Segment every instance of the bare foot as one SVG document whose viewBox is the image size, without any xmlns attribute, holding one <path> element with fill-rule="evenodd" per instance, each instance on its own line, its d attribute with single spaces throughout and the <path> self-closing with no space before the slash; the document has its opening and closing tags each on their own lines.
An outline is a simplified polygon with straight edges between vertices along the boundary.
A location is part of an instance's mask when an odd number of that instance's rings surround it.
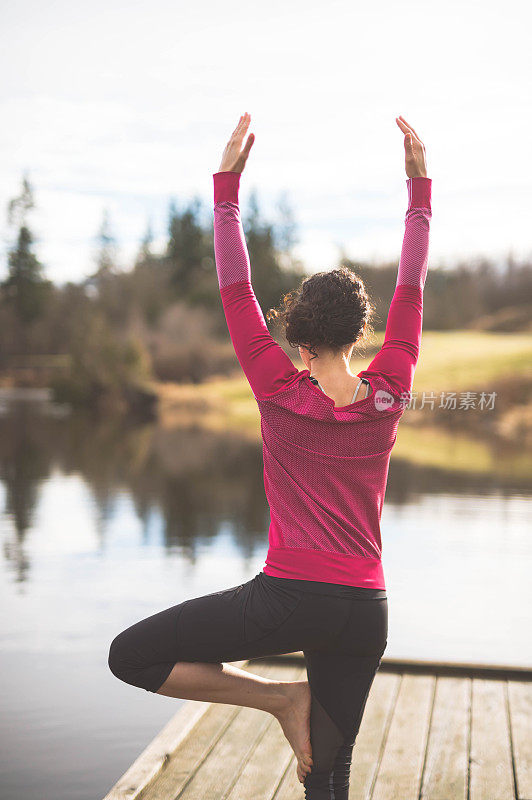
<svg viewBox="0 0 532 800">
<path fill-rule="evenodd" d="M 312 751 L 310 739 L 310 725 L 311 693 L 308 681 L 303 681 L 279 682 L 279 689 L 287 700 L 286 706 L 275 715 L 279 722 L 286 737 L 296 756 L 298 762 L 297 769 L 298 779 L 303 782 L 306 774 L 312 770 Z"/>
</svg>

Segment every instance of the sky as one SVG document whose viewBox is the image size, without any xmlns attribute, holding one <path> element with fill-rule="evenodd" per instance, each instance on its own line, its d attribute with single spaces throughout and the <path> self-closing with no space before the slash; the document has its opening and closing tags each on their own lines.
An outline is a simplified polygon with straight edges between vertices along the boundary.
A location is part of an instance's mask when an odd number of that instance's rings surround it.
<svg viewBox="0 0 532 800">
<path fill-rule="evenodd" d="M 480 256 L 503 260 L 510 251 L 518 259 L 532 256 L 532 138 L 530 7 L 525 1 L 455 0 L 435 4 L 413 0 L 362 3 L 351 0 L 271 0 L 267 3 L 164 0 L 92 0 L 89 5 L 78 0 L 2 0 L 0 70 L 4 78 L 0 90 L 0 229 L 2 236 L 1 279 L 6 275 L 6 250 L 12 236 L 6 217 L 7 201 L 19 193 L 23 174 L 29 175 L 37 207 L 29 219 L 47 276 L 58 283 L 79 280 L 94 271 L 95 237 L 106 209 L 119 246 L 119 266 L 129 268 L 150 220 L 155 237 L 154 251 L 163 252 L 170 199 L 182 208 L 195 196 L 204 200 L 206 217 L 212 220 L 212 174 L 218 170 L 223 149 L 242 112 L 249 111 L 256 139 L 241 181 L 240 201 L 243 213 L 251 191 L 255 189 L 265 218 L 276 222 L 278 201 L 283 195 L 293 210 L 299 239 L 294 252 L 310 271 L 334 268 L 342 251 L 352 259 L 399 259 L 407 201 L 403 135 L 394 120 L 400 113 L 420 135 L 426 147 L 428 174 L 433 182 L 429 265 L 451 265 L 458 259 Z"/>
</svg>

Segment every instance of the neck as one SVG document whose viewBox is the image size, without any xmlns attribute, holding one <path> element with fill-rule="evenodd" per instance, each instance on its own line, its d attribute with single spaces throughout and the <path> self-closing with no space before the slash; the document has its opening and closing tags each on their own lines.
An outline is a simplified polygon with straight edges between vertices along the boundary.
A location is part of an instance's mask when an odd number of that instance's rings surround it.
<svg viewBox="0 0 532 800">
<path fill-rule="evenodd" d="M 322 382 L 333 382 L 338 379 L 346 376 L 353 377 L 357 376 L 351 372 L 348 360 L 344 359 L 341 361 L 337 361 L 333 363 L 328 363 L 324 362 L 320 363 L 319 367 L 311 360 L 308 368 L 311 376 Z"/>
</svg>

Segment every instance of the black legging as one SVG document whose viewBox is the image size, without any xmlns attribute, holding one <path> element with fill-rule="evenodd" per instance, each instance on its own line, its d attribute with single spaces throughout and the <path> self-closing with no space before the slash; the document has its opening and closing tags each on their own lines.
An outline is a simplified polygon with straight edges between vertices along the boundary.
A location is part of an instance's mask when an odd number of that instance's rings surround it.
<svg viewBox="0 0 532 800">
<path fill-rule="evenodd" d="M 303 651 L 312 698 L 310 727 L 313 765 L 304 782 L 307 800 L 347 800 L 352 752 L 370 689 L 387 643 L 388 611 L 385 591 L 318 582 L 279 578 L 260 573 L 246 583 L 185 601 L 137 622 L 117 635 L 110 645 L 108 664 L 114 675 L 129 684 L 154 692 L 161 687 L 177 661 L 231 662 L 271 655 Z"/>
</svg>

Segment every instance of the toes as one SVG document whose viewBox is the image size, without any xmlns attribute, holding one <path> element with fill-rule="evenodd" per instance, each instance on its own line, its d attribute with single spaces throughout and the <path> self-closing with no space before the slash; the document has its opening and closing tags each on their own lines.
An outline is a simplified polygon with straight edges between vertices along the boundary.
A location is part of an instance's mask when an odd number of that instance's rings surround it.
<svg viewBox="0 0 532 800">
<path fill-rule="evenodd" d="M 306 773 L 302 772 L 303 771 L 298 770 L 298 780 L 303 784 L 305 780 L 306 776 Z"/>
<path fill-rule="evenodd" d="M 309 773 L 312 769 L 312 759 L 308 760 L 306 759 L 298 759 L 298 769 L 302 771 L 303 775 Z"/>
</svg>

